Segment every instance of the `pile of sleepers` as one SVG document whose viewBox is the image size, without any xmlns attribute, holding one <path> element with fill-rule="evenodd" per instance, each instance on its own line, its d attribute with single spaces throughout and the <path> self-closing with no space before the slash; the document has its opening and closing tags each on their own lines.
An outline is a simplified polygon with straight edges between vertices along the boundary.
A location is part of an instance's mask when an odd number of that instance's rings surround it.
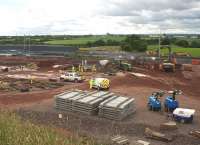
<svg viewBox="0 0 200 145">
<path fill-rule="evenodd" d="M 96 91 L 94 92 L 90 92 L 86 94 L 88 95 L 84 95 L 79 97 L 72 98 L 72 111 L 74 112 L 78 112 L 90 115 L 97 114 L 98 112 L 98 107 L 100 103 L 109 98 L 113 95 L 112 93 L 108 92 L 101 91 L 97 92 Z"/>
<path fill-rule="evenodd" d="M 71 99 L 76 96 L 83 95 L 84 93 L 85 92 L 78 90 L 74 90 L 76 91 L 68 91 L 61 94 L 55 96 L 55 108 L 61 110 L 67 111 L 71 111 L 72 109 L 72 101 Z"/>
<path fill-rule="evenodd" d="M 107 118 L 113 120 L 121 120 L 125 118 L 131 114 L 136 110 L 134 102 L 135 102 L 134 98 L 130 98 L 121 96 L 117 96 L 114 94 L 110 92 L 102 91 L 91 91 L 71 90 L 73 91 L 68 91 L 61 94 L 55 96 L 55 108 L 59 110 L 70 112 L 76 112 L 89 115 L 97 115 L 97 114 L 101 117 Z"/>
<path fill-rule="evenodd" d="M 133 113 L 134 113 L 136 109 L 135 107 L 134 100 L 135 102 L 134 98 L 130 98 L 121 96 L 115 96 L 115 95 L 110 98 L 106 100 L 101 103 L 100 102 L 99 109 L 99 116 L 109 119 L 114 120 L 121 120 Z"/>
<path fill-rule="evenodd" d="M 100 103 L 109 98 L 113 95 L 113 93 L 101 91 L 97 91 L 89 92 L 85 91 L 75 90 L 76 91 L 71 91 L 63 93 L 59 95 L 55 96 L 55 107 L 60 110 L 76 112 L 80 112 L 81 113 L 90 115 L 97 114 L 98 112 L 98 107 Z"/>
</svg>

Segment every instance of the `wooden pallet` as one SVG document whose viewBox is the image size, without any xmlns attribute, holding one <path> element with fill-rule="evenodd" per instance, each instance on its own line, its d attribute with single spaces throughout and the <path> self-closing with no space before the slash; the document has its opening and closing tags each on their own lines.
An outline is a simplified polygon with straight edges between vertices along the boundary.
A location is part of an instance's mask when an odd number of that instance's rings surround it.
<svg viewBox="0 0 200 145">
<path fill-rule="evenodd" d="M 115 136 L 111 138 L 112 144 L 113 145 L 129 145 L 130 144 L 128 139 L 127 138 L 123 136 L 118 135 L 116 136 Z"/>
<path fill-rule="evenodd" d="M 174 139 L 173 138 L 162 133 L 155 131 L 152 130 L 148 128 L 145 129 L 145 134 L 147 138 L 149 138 L 161 141 L 166 142 L 170 142 Z"/>
</svg>

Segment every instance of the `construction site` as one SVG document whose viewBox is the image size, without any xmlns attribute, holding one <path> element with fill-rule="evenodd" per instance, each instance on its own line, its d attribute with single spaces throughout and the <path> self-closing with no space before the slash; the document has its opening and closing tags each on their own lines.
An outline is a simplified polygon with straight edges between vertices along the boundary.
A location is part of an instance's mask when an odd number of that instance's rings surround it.
<svg viewBox="0 0 200 145">
<path fill-rule="evenodd" d="M 199 87 L 200 83 L 200 67 L 198 59 L 192 60 L 186 64 L 165 62 L 159 63 L 152 57 L 138 57 L 134 59 L 123 58 L 124 56 L 114 59 L 97 58 L 93 57 L 87 60 L 79 60 L 71 58 L 61 57 L 42 57 L 20 56 L 0 56 L 0 105 L 1 109 L 14 111 L 25 120 L 30 120 L 34 123 L 52 126 L 63 129 L 72 134 L 77 133 L 81 135 L 95 138 L 99 142 L 103 144 L 129 145 L 145 145 L 149 144 L 156 145 L 199 145 L 200 141 L 200 104 L 199 96 L 200 92 Z M 177 112 L 182 114 L 175 114 Z"/>
</svg>

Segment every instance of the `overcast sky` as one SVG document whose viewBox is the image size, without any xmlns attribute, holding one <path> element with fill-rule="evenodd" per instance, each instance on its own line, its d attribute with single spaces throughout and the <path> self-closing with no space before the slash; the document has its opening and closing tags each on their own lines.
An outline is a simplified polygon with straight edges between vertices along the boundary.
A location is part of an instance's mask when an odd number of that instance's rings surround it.
<svg viewBox="0 0 200 145">
<path fill-rule="evenodd" d="M 138 34 L 159 33 L 160 30 L 163 33 L 200 33 L 200 0 L 0 0 L 0 35 L 20 35 L 29 34 L 33 35 L 38 34 L 85 34 L 104 34 L 108 33 L 117 34 L 125 34 L 136 33 Z"/>
</svg>

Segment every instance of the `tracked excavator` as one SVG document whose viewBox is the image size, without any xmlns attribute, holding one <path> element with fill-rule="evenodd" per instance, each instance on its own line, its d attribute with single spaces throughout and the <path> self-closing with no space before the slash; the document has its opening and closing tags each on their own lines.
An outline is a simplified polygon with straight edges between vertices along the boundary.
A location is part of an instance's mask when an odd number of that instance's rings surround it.
<svg viewBox="0 0 200 145">
<path fill-rule="evenodd" d="M 169 53 L 168 58 L 163 60 L 160 65 L 160 69 L 163 71 L 168 72 L 175 72 L 175 64 L 176 64 L 175 60 L 172 55 L 172 50 L 170 46 L 168 45 L 163 45 L 162 48 L 168 48 Z"/>
</svg>

